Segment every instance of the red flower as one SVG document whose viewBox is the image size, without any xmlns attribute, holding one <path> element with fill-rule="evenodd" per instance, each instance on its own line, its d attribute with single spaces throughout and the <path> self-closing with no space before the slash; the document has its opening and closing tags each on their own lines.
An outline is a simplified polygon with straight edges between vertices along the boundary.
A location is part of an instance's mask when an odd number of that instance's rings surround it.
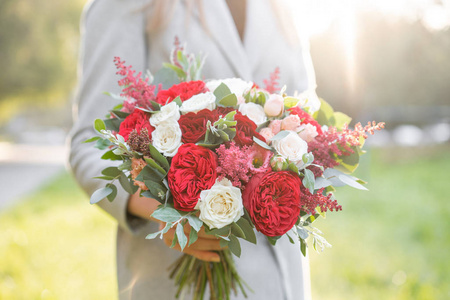
<svg viewBox="0 0 450 300">
<path fill-rule="evenodd" d="M 301 180 L 294 172 L 287 171 L 271 172 L 254 175 L 243 192 L 243 203 L 251 218 L 257 230 L 268 236 L 281 236 L 292 228 L 298 219 L 302 205 L 301 200 L 301 190 L 300 192 Z"/>
<path fill-rule="evenodd" d="M 206 127 L 208 120 L 214 123 L 218 118 L 215 113 L 208 109 L 204 109 L 196 113 L 191 112 L 181 116 L 178 122 L 180 126 L 182 133 L 182 143 L 195 143 L 203 139 L 205 135 L 206 131 Z"/>
<path fill-rule="evenodd" d="M 204 82 L 199 80 L 199 81 L 182 82 L 179 84 L 174 85 L 167 90 L 163 90 L 159 91 L 157 95 L 156 100 L 159 104 L 164 105 L 170 102 L 174 99 L 179 96 L 182 102 L 183 101 L 187 100 L 193 96 L 208 91 L 206 87 Z"/>
<path fill-rule="evenodd" d="M 173 196 L 174 203 L 174 207 L 179 210 L 186 211 L 193 211 L 198 201 L 201 191 L 209 189 L 214 185 L 217 177 L 216 168 L 217 170 L 217 157 L 215 153 L 207 148 L 190 143 L 180 146 L 177 153 L 173 158 L 168 174 L 168 184 Z"/>
<path fill-rule="evenodd" d="M 139 109 L 135 109 L 132 113 L 125 118 L 120 125 L 118 134 L 124 137 L 126 142 L 130 133 L 134 130 L 139 134 L 142 129 L 145 128 L 148 130 L 149 138 L 151 138 L 151 133 L 156 129 L 150 125 L 149 120 L 149 114 Z"/>
<path fill-rule="evenodd" d="M 310 124 L 316 127 L 317 132 L 319 135 L 323 134 L 323 132 L 319 123 L 309 114 L 297 106 L 288 109 L 291 115 L 297 115 L 301 120 L 301 124 Z"/>
<path fill-rule="evenodd" d="M 246 145 L 253 145 L 253 136 L 254 136 L 263 141 L 266 139 L 260 135 L 256 130 L 258 126 L 246 116 L 238 112 L 234 118 L 237 122 L 236 127 L 236 135 L 234 139 L 237 144 L 241 146 Z"/>
</svg>

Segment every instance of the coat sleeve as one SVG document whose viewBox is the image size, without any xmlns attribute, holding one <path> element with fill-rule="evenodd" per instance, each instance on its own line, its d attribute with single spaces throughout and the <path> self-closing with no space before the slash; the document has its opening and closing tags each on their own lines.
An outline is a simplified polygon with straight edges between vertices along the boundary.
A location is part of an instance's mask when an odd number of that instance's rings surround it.
<svg viewBox="0 0 450 300">
<path fill-rule="evenodd" d="M 73 109 L 74 119 L 74 124 L 69 137 L 70 147 L 69 164 L 76 179 L 85 192 L 90 195 L 96 190 L 105 186 L 106 181 L 92 178 L 101 175 L 101 170 L 112 165 L 113 162 L 99 159 L 103 152 L 93 147 L 91 143 L 86 144 L 81 142 L 96 135 L 92 125 L 96 118 L 103 118 L 117 102 L 102 92 L 121 93 L 117 83 L 120 78 L 116 74 L 116 69 L 113 61 L 114 57 L 118 56 L 137 71 L 143 71 L 146 67 L 147 45 L 145 29 L 145 3 L 137 0 L 95 0 L 86 6 L 81 20 L 81 54 L 78 68 L 79 74 L 78 89 Z M 116 199 L 111 203 L 105 198 L 97 204 L 118 221 L 119 226 L 133 233 L 146 221 L 141 219 L 130 216 L 127 212 L 127 203 L 130 196 L 118 185 L 118 193 Z"/>
</svg>

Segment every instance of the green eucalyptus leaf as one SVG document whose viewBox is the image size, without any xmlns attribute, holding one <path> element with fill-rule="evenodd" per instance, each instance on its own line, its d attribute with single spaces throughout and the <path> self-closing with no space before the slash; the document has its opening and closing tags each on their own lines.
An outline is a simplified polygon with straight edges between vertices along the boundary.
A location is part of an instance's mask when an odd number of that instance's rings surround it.
<svg viewBox="0 0 450 300">
<path fill-rule="evenodd" d="M 253 141 L 257 144 L 263 148 L 267 150 L 273 151 L 273 148 L 268 145 L 268 144 L 254 136 L 253 137 Z"/>
<path fill-rule="evenodd" d="M 229 239 L 222 238 L 219 243 L 222 248 L 228 247 L 229 243 Z"/>
<path fill-rule="evenodd" d="M 306 240 L 308 238 L 309 234 L 307 230 L 302 227 L 298 226 L 296 226 L 297 232 L 300 238 Z"/>
<path fill-rule="evenodd" d="M 101 159 L 110 160 L 116 161 L 117 160 L 122 160 L 122 156 L 117 155 L 113 153 L 113 150 L 110 150 L 106 152 L 102 155 Z"/>
<path fill-rule="evenodd" d="M 171 207 L 167 206 L 158 206 L 158 207 L 153 213 L 151 216 L 156 219 L 160 220 L 164 222 L 168 222 L 172 223 L 178 221 L 183 216 L 177 210 Z"/>
<path fill-rule="evenodd" d="M 128 178 L 124 173 L 120 173 L 122 174 L 119 177 L 119 181 L 124 190 L 130 194 L 134 194 L 137 191 L 138 187 L 132 184 Z"/>
<path fill-rule="evenodd" d="M 120 131 L 120 125 L 122 121 L 121 119 L 115 118 L 111 118 L 113 119 L 108 119 L 104 120 L 104 123 L 107 129 L 112 130 L 118 132 Z"/>
<path fill-rule="evenodd" d="M 168 89 L 172 86 L 180 83 L 179 77 L 176 71 L 171 68 L 162 68 L 156 72 L 154 76 L 153 84 L 158 87 L 160 83 L 162 85 L 162 89 Z"/>
<path fill-rule="evenodd" d="M 117 188 L 114 184 L 110 183 L 105 186 L 108 187 L 112 189 L 111 195 L 110 193 L 107 197 L 107 198 L 111 203 L 115 198 L 117 195 Z"/>
<path fill-rule="evenodd" d="M 302 253 L 304 257 L 306 257 L 307 245 L 306 241 L 302 239 L 298 239 L 300 240 L 300 245 L 301 253 Z"/>
<path fill-rule="evenodd" d="M 104 175 L 114 177 L 120 176 L 120 175 L 124 173 L 121 171 L 116 167 L 108 167 L 101 171 L 101 173 Z"/>
<path fill-rule="evenodd" d="M 189 224 L 194 230 L 198 232 L 201 228 L 203 224 L 203 223 L 198 217 L 194 215 L 189 214 L 187 215 L 186 216 L 187 221 L 188 219 Z"/>
<path fill-rule="evenodd" d="M 152 158 L 157 162 L 167 171 L 169 170 L 170 166 L 168 161 L 153 145 L 149 144 L 149 148 L 150 152 Z"/>
<path fill-rule="evenodd" d="M 88 143 L 96 141 L 101 139 L 101 137 L 97 136 L 90 138 L 84 141 L 83 143 Z"/>
<path fill-rule="evenodd" d="M 109 187 L 104 187 L 97 190 L 91 195 L 90 200 L 90 204 L 94 204 L 97 203 L 109 195 L 113 192 L 113 189 Z"/>
<path fill-rule="evenodd" d="M 346 175 L 340 175 L 338 178 L 343 182 L 348 185 L 354 188 L 362 190 L 368 190 L 368 189 L 359 183 L 351 177 Z"/>
<path fill-rule="evenodd" d="M 221 83 L 213 92 L 216 97 L 217 101 L 219 101 L 225 97 L 231 94 L 231 90 L 223 83 Z"/>
<path fill-rule="evenodd" d="M 310 192 L 312 194 L 314 193 L 314 189 L 315 189 L 314 185 L 315 181 L 314 174 L 311 170 L 307 169 L 304 169 L 305 175 L 305 176 L 303 179 L 303 184 Z"/>
<path fill-rule="evenodd" d="M 97 179 L 108 180 L 112 180 L 116 178 L 112 176 L 97 176 L 92 178 Z"/>
<path fill-rule="evenodd" d="M 176 233 L 181 250 L 182 251 L 185 247 L 187 244 L 187 238 L 184 232 L 184 229 L 182 224 L 180 223 L 179 222 L 176 228 Z"/>
<path fill-rule="evenodd" d="M 239 240 L 234 235 L 230 235 L 230 240 L 228 244 L 228 246 L 230 250 L 235 256 L 240 257 L 241 253 L 241 248 Z"/>
<path fill-rule="evenodd" d="M 245 239 L 245 237 L 246 237 L 244 232 L 240 227 L 240 226 L 233 222 L 232 224 L 231 222 L 231 232 L 234 236 Z"/>
<path fill-rule="evenodd" d="M 96 119 L 94 122 L 94 127 L 97 132 L 101 133 L 101 130 L 106 130 L 106 127 L 104 121 L 100 119 Z"/>
<path fill-rule="evenodd" d="M 166 176 L 167 174 L 167 173 L 160 165 L 156 163 L 156 161 L 151 158 L 144 157 L 144 159 L 150 167 L 154 168 L 155 169 L 159 172 L 162 174 L 160 175 Z"/>
<path fill-rule="evenodd" d="M 166 196 L 167 189 L 162 185 L 157 182 L 155 182 L 151 180 L 144 180 L 144 183 L 147 187 L 151 193 L 153 195 L 157 197 L 158 198 L 154 198 L 160 202 L 162 202 L 165 200 Z"/>
<path fill-rule="evenodd" d="M 237 98 L 235 94 L 230 94 L 224 97 L 220 100 L 219 100 L 218 104 L 223 106 L 226 107 L 234 107 L 236 106 L 238 102 Z"/>
<path fill-rule="evenodd" d="M 172 243 L 170 247 L 170 248 L 174 248 L 178 242 L 178 238 L 176 233 L 173 238 Z"/>
<path fill-rule="evenodd" d="M 189 246 L 196 242 L 198 238 L 198 234 L 197 231 L 193 230 L 191 230 L 189 236 L 189 241 L 188 246 Z"/>
<path fill-rule="evenodd" d="M 245 239 L 250 242 L 254 244 L 258 243 L 257 242 L 256 236 L 253 228 L 251 224 L 243 217 L 242 217 L 235 223 L 237 223 L 244 233 L 245 235 Z"/>
<path fill-rule="evenodd" d="M 280 140 L 284 138 L 289 135 L 290 131 L 286 131 L 285 130 L 281 131 L 274 136 L 269 140 L 273 141 Z"/>
<path fill-rule="evenodd" d="M 113 144 L 107 139 L 98 139 L 94 147 L 100 149 L 100 150 L 104 150 Z"/>
<path fill-rule="evenodd" d="M 112 110 L 111 113 L 117 117 L 123 119 L 124 119 L 131 114 L 129 113 L 118 110 Z"/>
</svg>

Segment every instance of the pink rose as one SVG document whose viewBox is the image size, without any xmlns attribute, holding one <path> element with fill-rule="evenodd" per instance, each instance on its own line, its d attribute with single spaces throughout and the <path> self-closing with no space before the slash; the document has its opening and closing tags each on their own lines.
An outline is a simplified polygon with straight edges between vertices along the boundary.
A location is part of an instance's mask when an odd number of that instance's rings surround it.
<svg viewBox="0 0 450 300">
<path fill-rule="evenodd" d="M 290 115 L 288 116 L 282 120 L 281 125 L 281 129 L 284 130 L 289 130 L 296 131 L 296 130 L 300 125 L 301 121 L 299 117 L 296 115 Z"/>
<path fill-rule="evenodd" d="M 297 129 L 299 130 L 298 134 L 301 138 L 307 142 L 309 142 L 313 140 L 317 135 L 318 137 L 318 133 L 315 126 L 310 124 L 303 124 Z"/>
<path fill-rule="evenodd" d="M 272 120 L 269 125 L 269 126 L 267 127 L 271 129 L 273 134 L 275 135 L 281 131 L 281 120 Z"/>
<path fill-rule="evenodd" d="M 284 108 L 284 99 L 281 95 L 275 94 L 271 94 L 269 98 L 266 102 L 264 106 L 264 111 L 268 117 L 276 117 L 280 116 L 283 112 Z"/>
<path fill-rule="evenodd" d="M 270 140 L 274 135 L 271 129 L 267 127 L 265 128 L 264 128 L 259 132 L 266 140 L 267 141 L 270 143 Z"/>
</svg>

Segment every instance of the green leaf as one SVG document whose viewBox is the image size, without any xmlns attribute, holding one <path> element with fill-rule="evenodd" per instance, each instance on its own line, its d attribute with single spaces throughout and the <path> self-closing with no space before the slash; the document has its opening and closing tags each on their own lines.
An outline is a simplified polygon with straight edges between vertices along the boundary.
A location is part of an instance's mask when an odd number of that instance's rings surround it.
<svg viewBox="0 0 450 300">
<path fill-rule="evenodd" d="M 274 136 L 270 139 L 271 141 L 280 140 L 284 138 L 288 135 L 289 135 L 290 131 L 283 131 L 285 130 L 281 131 Z"/>
<path fill-rule="evenodd" d="M 109 187 L 105 187 L 97 190 L 91 195 L 90 200 L 90 204 L 94 204 L 97 203 L 109 195 L 113 192 L 113 189 Z"/>
<path fill-rule="evenodd" d="M 136 180 L 141 181 L 145 181 L 146 179 L 151 180 L 156 182 L 160 182 L 164 179 L 165 175 L 165 174 L 160 173 L 157 169 L 153 169 L 149 166 L 145 166 L 136 178 Z"/>
<path fill-rule="evenodd" d="M 117 169 L 119 168 L 115 167 L 108 167 L 101 171 L 101 173 L 104 175 L 114 177 L 120 176 L 123 172 Z"/>
<path fill-rule="evenodd" d="M 168 89 L 172 86 L 180 83 L 179 77 L 176 71 L 175 71 L 171 68 L 162 68 L 156 72 L 154 76 L 153 84 L 157 86 L 160 84 L 162 85 L 162 89 Z"/>
<path fill-rule="evenodd" d="M 117 160 L 122 160 L 122 156 L 117 155 L 113 153 L 113 150 L 110 150 L 106 152 L 102 155 L 101 159 L 110 160 L 116 161 Z"/>
<path fill-rule="evenodd" d="M 308 238 L 309 234 L 307 230 L 302 227 L 298 226 L 296 227 L 297 231 L 297 232 L 300 238 L 306 240 Z"/>
<path fill-rule="evenodd" d="M 350 124 L 352 118 L 345 114 L 341 112 L 335 112 L 334 115 L 335 124 L 334 126 L 339 130 L 341 130 L 342 129 L 344 124 Z"/>
<path fill-rule="evenodd" d="M 228 247 L 229 243 L 229 239 L 222 238 L 219 243 L 222 248 Z"/>
<path fill-rule="evenodd" d="M 118 132 L 119 132 L 120 128 L 120 123 L 121 125 L 122 120 L 117 118 L 111 118 L 113 119 L 108 119 L 104 120 L 104 123 L 107 129 L 112 130 Z"/>
<path fill-rule="evenodd" d="M 205 228 L 205 232 L 208 234 L 219 236 L 228 236 L 230 232 L 230 227 L 228 226 L 218 229 L 209 229 L 206 225 Z"/>
<path fill-rule="evenodd" d="M 157 162 L 167 171 L 169 170 L 170 166 L 168 161 L 153 145 L 149 144 L 149 148 L 150 152 L 152 158 Z"/>
<path fill-rule="evenodd" d="M 174 246 L 178 243 L 178 239 L 176 234 L 175 234 L 173 239 L 172 242 L 171 246 L 169 247 L 171 248 L 176 247 Z"/>
<path fill-rule="evenodd" d="M 131 170 L 131 160 L 128 159 L 126 160 L 121 164 L 117 167 L 118 169 L 122 171 L 127 170 Z"/>
<path fill-rule="evenodd" d="M 273 237 L 269 236 L 266 236 L 267 240 L 269 241 L 271 245 L 275 245 L 277 241 L 277 240 L 281 238 L 281 236 L 277 236 Z"/>
<path fill-rule="evenodd" d="M 306 241 L 302 240 L 304 239 L 298 239 L 300 240 L 300 244 L 301 252 L 302 253 L 305 258 L 306 256 L 307 245 Z"/>
<path fill-rule="evenodd" d="M 118 110 L 112 110 L 111 113 L 115 115 L 115 116 L 119 118 L 124 119 L 131 114 L 129 113 Z"/>
<path fill-rule="evenodd" d="M 314 173 L 310 170 L 309 169 L 305 169 L 304 172 L 305 172 L 305 176 L 303 179 L 303 184 L 310 192 L 312 195 L 314 192 L 314 186 L 315 180 Z"/>
<path fill-rule="evenodd" d="M 288 168 L 288 169 L 297 174 L 299 174 L 299 170 L 297 166 L 293 163 L 289 163 Z"/>
<path fill-rule="evenodd" d="M 110 183 L 105 186 L 112 189 L 111 195 L 110 193 L 107 197 L 107 198 L 111 203 L 115 198 L 117 195 L 117 188 L 114 184 Z"/>
<path fill-rule="evenodd" d="M 198 238 L 198 236 L 197 231 L 191 229 L 189 236 L 189 241 L 188 246 L 189 246 L 196 242 Z"/>
<path fill-rule="evenodd" d="M 295 242 L 290 235 L 286 233 L 286 235 L 288 238 L 291 244 L 295 244 Z"/>
<path fill-rule="evenodd" d="M 176 228 L 176 233 L 179 243 L 181 250 L 182 251 L 185 247 L 187 243 L 187 238 L 184 232 L 184 229 L 182 224 L 180 223 L 179 222 Z"/>
<path fill-rule="evenodd" d="M 94 147 L 99 149 L 102 150 L 106 149 L 107 148 L 113 144 L 107 139 L 98 139 Z"/>
<path fill-rule="evenodd" d="M 149 180 L 144 180 L 144 183 L 147 187 L 152 195 L 156 197 L 155 199 L 162 203 L 165 199 L 167 190 L 164 186 L 156 182 Z"/>
<path fill-rule="evenodd" d="M 194 215 L 189 214 L 187 215 L 186 216 L 187 221 L 188 219 L 189 224 L 194 230 L 198 232 L 201 228 L 203 224 L 203 223 L 198 217 Z"/>
<path fill-rule="evenodd" d="M 335 122 L 330 119 L 332 119 L 334 115 L 334 111 L 332 107 L 324 100 L 320 98 L 321 104 L 320 109 L 314 115 L 314 119 L 316 119 L 318 123 L 322 125 L 333 126 Z"/>
<path fill-rule="evenodd" d="M 230 94 L 224 97 L 220 100 L 219 100 L 218 104 L 223 106 L 226 107 L 234 107 L 236 106 L 238 102 L 237 98 L 235 94 Z"/>
<path fill-rule="evenodd" d="M 234 236 L 245 239 L 245 235 L 244 231 L 240 228 L 240 226 L 235 223 L 231 223 L 231 232 Z"/>
<path fill-rule="evenodd" d="M 106 127 L 104 121 L 100 119 L 96 119 L 94 122 L 94 127 L 96 131 L 100 133 L 102 129 L 103 130 L 106 130 Z"/>
<path fill-rule="evenodd" d="M 171 207 L 167 206 L 159 206 L 153 213 L 151 216 L 156 219 L 160 220 L 164 222 L 170 222 L 172 223 L 178 221 L 182 216 L 177 210 Z"/>
<path fill-rule="evenodd" d="M 230 240 L 228 244 L 228 246 L 230 250 L 235 256 L 240 257 L 241 253 L 241 248 L 239 240 L 233 235 L 230 235 Z"/>
<path fill-rule="evenodd" d="M 163 65 L 165 68 L 169 68 L 176 72 L 176 73 L 179 78 L 183 78 L 186 77 L 186 72 L 182 69 L 175 65 L 168 63 L 163 63 Z"/>
<path fill-rule="evenodd" d="M 368 190 L 368 189 L 359 183 L 351 177 L 346 175 L 341 175 L 337 178 L 343 182 L 348 185 L 354 188 L 362 190 Z"/>
<path fill-rule="evenodd" d="M 273 148 L 268 145 L 268 144 L 254 136 L 253 137 L 253 141 L 257 144 L 263 148 L 267 150 L 273 151 Z"/>
<path fill-rule="evenodd" d="M 257 242 L 256 236 L 253 228 L 251 224 L 243 217 L 242 217 L 235 223 L 237 223 L 244 233 L 245 235 L 245 240 L 246 240 L 254 244 L 258 243 Z"/>
<path fill-rule="evenodd" d="M 83 143 L 88 143 L 96 141 L 101 139 L 101 137 L 96 136 L 91 138 L 90 138 L 84 141 Z"/>
<path fill-rule="evenodd" d="M 127 192 L 132 195 L 133 194 L 137 191 L 138 187 L 132 184 L 129 180 L 127 176 L 123 173 L 121 173 L 121 175 L 119 177 L 119 181 L 121 185 L 124 189 Z"/>
<path fill-rule="evenodd" d="M 154 168 L 155 169 L 159 172 L 164 176 L 168 175 L 167 174 L 167 173 L 160 165 L 156 163 L 156 161 L 151 158 L 144 157 L 144 159 L 150 167 Z"/>
<path fill-rule="evenodd" d="M 97 179 L 108 180 L 112 180 L 116 178 L 112 176 L 97 176 L 92 178 Z"/>
<path fill-rule="evenodd" d="M 231 90 L 223 83 L 221 83 L 213 92 L 216 97 L 217 101 L 219 101 L 225 97 L 231 94 Z"/>
<path fill-rule="evenodd" d="M 284 100 L 284 107 L 288 109 L 289 108 L 291 108 L 297 105 L 299 101 L 299 99 L 294 97 L 285 97 Z"/>
</svg>

